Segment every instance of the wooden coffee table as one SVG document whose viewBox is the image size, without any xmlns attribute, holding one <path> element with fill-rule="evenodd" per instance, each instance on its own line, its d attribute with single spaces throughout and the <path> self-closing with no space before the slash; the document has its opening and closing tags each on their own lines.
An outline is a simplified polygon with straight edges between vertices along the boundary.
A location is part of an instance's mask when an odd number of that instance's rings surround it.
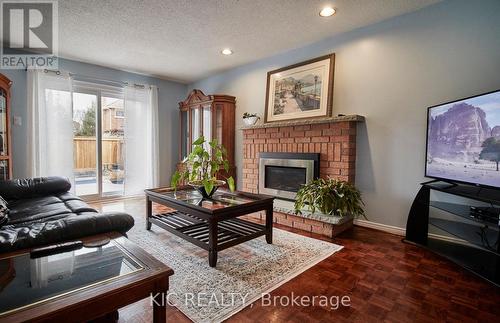
<svg viewBox="0 0 500 323">
<path fill-rule="evenodd" d="M 166 322 L 166 295 L 169 285 L 169 276 L 173 275 L 173 270 L 157 260 L 123 236 L 113 233 L 81 239 L 86 244 L 110 239 L 109 243 L 100 247 L 82 247 L 77 250 L 57 253 L 53 255 L 31 259 L 29 250 L 8 254 L 0 255 L 0 322 L 7 322 L 60 322 L 102 320 L 116 320 L 118 316 L 118 309 L 122 307 L 153 295 L 158 302 L 153 302 L 153 314 L 154 322 Z"/>
<path fill-rule="evenodd" d="M 146 190 L 146 228 L 150 231 L 152 223 L 204 249 L 209 251 L 209 264 L 212 268 L 216 266 L 218 251 L 237 245 L 265 234 L 267 243 L 272 244 L 273 208 L 273 197 L 242 192 L 230 192 L 221 188 L 209 199 L 202 198 L 201 194 L 191 187 L 181 187 L 175 191 L 170 188 L 162 188 Z M 259 211 L 266 211 L 266 222 L 265 226 L 241 219 L 237 217 Z M 152 202 L 167 206 L 175 211 L 160 214 L 152 214 Z"/>
</svg>

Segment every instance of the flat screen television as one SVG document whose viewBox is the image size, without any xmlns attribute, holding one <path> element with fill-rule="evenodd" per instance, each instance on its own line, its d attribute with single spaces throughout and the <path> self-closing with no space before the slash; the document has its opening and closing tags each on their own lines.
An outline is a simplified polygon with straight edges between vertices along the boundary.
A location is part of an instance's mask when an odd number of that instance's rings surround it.
<svg viewBox="0 0 500 323">
<path fill-rule="evenodd" d="M 500 188 L 500 173 L 499 169 L 500 155 L 500 90 L 434 106 L 428 108 L 426 161 L 425 176 L 450 182 L 455 182 L 471 184 L 481 186 Z"/>
</svg>

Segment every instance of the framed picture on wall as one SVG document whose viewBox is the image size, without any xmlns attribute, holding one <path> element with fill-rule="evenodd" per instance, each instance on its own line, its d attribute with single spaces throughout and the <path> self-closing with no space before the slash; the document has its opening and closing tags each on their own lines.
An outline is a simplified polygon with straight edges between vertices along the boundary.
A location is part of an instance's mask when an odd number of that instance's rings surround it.
<svg viewBox="0 0 500 323">
<path fill-rule="evenodd" d="M 333 88 L 335 56 L 332 52 L 332 54 L 320 57 L 296 64 L 268 72 L 267 77 L 265 116 L 266 123 L 298 119 L 319 118 L 330 117 L 332 112 Z"/>
</svg>

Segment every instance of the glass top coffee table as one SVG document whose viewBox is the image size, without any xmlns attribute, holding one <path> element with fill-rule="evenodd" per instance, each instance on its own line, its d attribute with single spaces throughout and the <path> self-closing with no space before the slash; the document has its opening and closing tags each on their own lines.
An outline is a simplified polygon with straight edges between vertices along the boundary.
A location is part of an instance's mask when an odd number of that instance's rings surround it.
<svg viewBox="0 0 500 323">
<path fill-rule="evenodd" d="M 171 188 L 162 188 L 145 190 L 147 211 L 146 228 L 150 231 L 152 223 L 204 249 L 209 251 L 209 265 L 215 268 L 217 260 L 217 252 L 255 238 L 265 235 L 267 243 L 272 244 L 273 206 L 274 198 L 269 196 L 242 192 L 231 192 L 220 188 L 210 199 L 204 199 L 198 191 L 190 187 L 184 186 L 175 191 Z M 241 219 L 237 217 L 264 210 L 266 214 L 266 224 L 262 225 Z M 175 211 L 159 214 L 152 214 L 152 201 L 173 209 Z"/>
<path fill-rule="evenodd" d="M 109 235 L 85 238 L 69 250 L 55 250 L 39 256 L 29 250 L 14 253 L 0 258 L 0 322 L 37 321 L 67 321 L 73 318 L 83 321 L 97 319 L 116 312 L 118 308 L 147 297 L 152 293 L 166 293 L 168 289 L 168 280 L 173 271 L 165 265 L 155 259 L 124 237 L 113 233 Z M 155 322 L 165 322 L 165 307 L 154 307 Z"/>
</svg>

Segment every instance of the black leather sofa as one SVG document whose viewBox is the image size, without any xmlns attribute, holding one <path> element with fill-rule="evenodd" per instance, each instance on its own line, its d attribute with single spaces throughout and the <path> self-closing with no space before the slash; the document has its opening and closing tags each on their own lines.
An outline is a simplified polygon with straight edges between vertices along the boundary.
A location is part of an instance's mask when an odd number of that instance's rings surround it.
<svg viewBox="0 0 500 323">
<path fill-rule="evenodd" d="M 8 181 L 0 181 L 0 196 L 7 202 L 8 212 L 8 221 L 0 229 L 0 253 L 50 244 L 102 233 L 115 231 L 124 234 L 134 225 L 134 219 L 129 214 L 118 212 L 100 213 L 90 207 L 79 198 L 69 193 L 71 185 L 67 179 L 59 177 L 45 177 L 43 178 L 17 179 Z"/>
</svg>

